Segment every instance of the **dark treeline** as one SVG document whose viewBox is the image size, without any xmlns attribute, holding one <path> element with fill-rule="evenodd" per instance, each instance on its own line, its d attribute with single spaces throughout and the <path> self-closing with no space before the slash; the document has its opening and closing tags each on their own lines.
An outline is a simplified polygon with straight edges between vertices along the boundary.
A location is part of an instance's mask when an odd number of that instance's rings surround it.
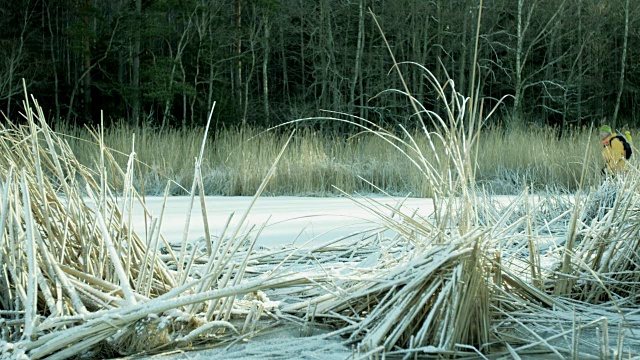
<svg viewBox="0 0 640 360">
<path fill-rule="evenodd" d="M 22 92 L 22 77 L 51 117 L 83 124 L 97 122 L 102 109 L 108 122 L 123 119 L 134 126 L 146 123 L 155 127 L 203 125 L 213 101 L 217 101 L 216 126 L 241 123 L 264 126 L 319 113 L 320 108 L 343 112 L 378 121 L 410 121 L 407 99 L 397 93 L 374 97 L 384 89 L 402 88 L 397 75 L 388 76 L 393 63 L 368 8 L 376 14 L 397 60 L 414 62 L 431 70 L 440 81 L 453 77 L 458 91 L 468 95 L 471 84 L 479 0 L 3 0 L 0 9 L 0 87 L 1 111 L 16 119 Z M 496 99 L 511 93 L 498 120 L 509 126 L 529 122 L 563 126 L 591 124 L 604 118 L 634 126 L 640 112 L 638 89 L 640 81 L 640 2 L 635 0 L 484 0 L 477 59 L 481 96 Z M 429 109 L 437 100 L 418 65 L 401 65 L 411 93 Z"/>
</svg>

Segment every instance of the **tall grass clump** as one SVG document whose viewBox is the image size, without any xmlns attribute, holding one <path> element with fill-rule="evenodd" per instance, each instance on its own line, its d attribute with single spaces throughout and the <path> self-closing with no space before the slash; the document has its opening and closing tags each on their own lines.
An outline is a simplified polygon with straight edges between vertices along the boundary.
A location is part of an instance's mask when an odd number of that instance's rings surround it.
<svg viewBox="0 0 640 360">
<path fill-rule="evenodd" d="M 634 307 L 640 305 L 640 275 L 637 268 L 640 263 L 640 241 L 638 235 L 640 228 L 640 219 L 637 215 L 640 204 L 640 198 L 638 194 L 640 177 L 634 168 L 624 179 L 608 180 L 585 198 L 578 215 L 582 221 L 576 224 L 571 239 L 567 238 L 568 243 L 565 256 L 571 260 L 566 264 L 565 262 L 560 270 L 560 285 L 554 289 L 556 293 L 572 297 L 593 304 L 606 304 L 616 307 Z"/>
<path fill-rule="evenodd" d="M 419 218 L 393 211 L 391 217 L 376 209 L 374 200 L 358 202 L 361 206 L 379 215 L 382 223 L 399 234 L 395 239 L 379 244 L 382 251 L 366 266 L 357 266 L 357 275 L 340 279 L 329 293 L 290 306 L 285 310 L 294 311 L 312 305 L 315 318 L 324 318 L 338 328 L 336 332 L 348 337 L 349 341 L 358 344 L 358 349 L 368 354 L 378 352 L 389 353 L 406 351 L 407 357 L 413 352 L 423 350 L 443 356 L 452 356 L 458 353 L 487 352 L 497 339 L 491 325 L 495 315 L 492 307 L 500 303 L 491 289 L 495 283 L 492 271 L 491 239 L 488 229 L 478 226 L 475 174 L 479 148 L 480 132 L 484 115 L 482 106 L 477 97 L 465 97 L 455 92 L 452 80 L 442 84 L 427 70 L 423 68 L 426 79 L 433 87 L 445 110 L 441 115 L 429 110 L 413 99 L 406 88 L 401 92 L 409 98 L 419 122 L 419 132 L 415 135 L 401 127 L 404 133 L 401 137 L 364 119 L 353 121 L 334 118 L 333 121 L 344 121 L 376 137 L 402 157 L 421 174 L 421 180 L 431 192 L 434 212 L 430 218 Z M 401 77 L 399 65 L 394 66 Z"/>
<path fill-rule="evenodd" d="M 482 153 L 481 141 L 491 140 L 502 150 L 507 140 L 482 136 L 482 125 L 492 112 L 485 112 L 476 92 L 467 97 L 456 92 L 452 79 L 440 84 L 431 72 L 423 68 L 425 78 L 442 104 L 442 114 L 426 109 L 412 98 L 407 89 L 397 91 L 408 97 L 422 126 L 422 132 L 416 136 L 405 130 L 405 138 L 364 119 L 353 121 L 336 118 L 332 121 L 345 121 L 384 141 L 388 147 L 405 157 L 422 176 L 432 193 L 433 215 L 418 217 L 408 209 L 384 205 L 371 198 L 353 199 L 357 204 L 378 216 L 381 224 L 397 234 L 394 238 L 365 241 L 340 250 L 352 263 L 353 272 L 339 272 L 327 291 L 302 293 L 303 300 L 286 305 L 283 310 L 330 324 L 364 358 L 384 356 L 443 358 L 473 358 L 539 356 L 580 359 L 637 356 L 640 342 L 626 337 L 640 324 L 637 307 L 639 285 L 637 274 L 637 221 L 633 215 L 640 205 L 636 194 L 638 173 L 634 171 L 593 191 L 588 191 L 590 141 L 584 141 L 581 156 L 573 159 L 577 167 L 569 173 L 578 192 L 573 199 L 554 194 L 533 195 L 531 184 L 534 178 L 554 175 L 534 172 L 545 167 L 533 162 L 530 174 L 512 180 L 524 190 L 506 206 L 497 206 L 477 183 L 482 156 L 506 156 L 501 152 Z M 559 140 L 542 133 L 537 151 L 542 154 Z M 507 155 L 516 163 L 527 157 L 523 151 Z M 555 159 L 556 153 L 547 152 L 545 160 Z M 401 78 L 400 63 L 393 66 Z M 599 202 L 597 210 L 591 205 Z"/>
<path fill-rule="evenodd" d="M 72 357 L 101 358 L 186 347 L 202 342 L 220 344 L 248 337 L 270 325 L 259 322 L 273 310 L 274 304 L 264 295 L 263 290 L 317 282 L 314 276 L 284 271 L 257 275 L 250 270 L 249 256 L 255 244 L 255 237 L 241 232 L 242 224 L 230 230 L 217 241 L 192 242 L 187 238 L 188 226 L 182 239 L 165 239 L 160 232 L 166 203 L 157 217 L 145 210 L 143 197 L 132 185 L 137 175 L 134 167 L 136 138 L 131 138 L 131 150 L 126 167 L 121 168 L 103 142 L 102 132 L 94 132 L 101 150 L 94 159 L 95 169 L 90 169 L 79 162 L 65 140 L 50 130 L 36 101 L 27 99 L 23 104 L 26 125 L 0 125 L 0 317 L 0 351 L 2 359 L 64 359 Z M 194 179 L 191 194 L 203 191 L 198 170 L 203 158 L 194 153 Z M 135 203 L 141 206 L 145 214 L 145 224 L 134 224 L 131 218 Z M 272 166 L 261 184 L 256 187 L 254 203 L 276 168 Z M 138 233 L 143 225 L 148 236 L 140 237 Z M 122 184 L 117 193 L 111 184 Z M 165 200 L 169 193 L 166 185 Z M 201 210 L 206 214 L 204 203 Z"/>
</svg>

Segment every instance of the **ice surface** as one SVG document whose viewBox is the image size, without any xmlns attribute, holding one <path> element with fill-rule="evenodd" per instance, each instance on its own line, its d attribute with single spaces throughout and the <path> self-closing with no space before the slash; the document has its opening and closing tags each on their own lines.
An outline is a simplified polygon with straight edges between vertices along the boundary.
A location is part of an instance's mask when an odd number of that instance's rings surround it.
<svg viewBox="0 0 640 360">
<path fill-rule="evenodd" d="M 349 198 L 278 197 L 261 197 L 251 210 L 242 230 L 247 231 L 255 224 L 255 231 L 263 224 L 268 224 L 259 236 L 256 246 L 272 246 L 293 244 L 311 246 L 319 245 L 343 236 L 356 232 L 378 227 L 376 216 L 362 209 Z M 234 229 L 251 202 L 252 197 L 227 197 L 214 196 L 205 198 L 211 236 L 220 236 L 229 216 L 234 213 L 228 232 Z M 168 242 L 176 244 L 182 241 L 186 218 L 190 201 L 189 197 L 169 197 L 161 230 Z M 188 240 L 192 241 L 205 236 L 200 201 L 196 199 L 191 217 Z M 411 198 L 404 201 L 405 213 L 411 213 L 413 209 L 423 216 L 428 216 L 432 211 L 433 207 L 430 199 Z M 134 229 L 142 236 L 146 236 L 144 216 L 139 204 L 133 210 Z M 146 207 L 158 218 L 162 207 L 163 197 L 146 197 Z M 403 199 L 397 198 L 380 198 L 376 201 L 393 206 Z M 146 221 L 148 227 L 151 221 Z"/>
<path fill-rule="evenodd" d="M 355 232 L 379 227 L 380 223 L 376 216 L 361 208 L 349 198 L 268 197 L 259 198 L 249 214 L 243 231 L 253 226 L 259 228 L 263 223 L 268 224 L 258 238 L 256 246 L 275 247 L 289 244 L 316 246 Z M 252 338 L 239 341 L 228 346 L 221 346 L 211 349 L 196 349 L 192 352 L 180 350 L 150 358 L 174 359 L 345 359 L 354 357 L 353 350 L 342 345 L 343 338 L 325 338 L 322 334 L 314 336 L 302 336 L 303 331 L 297 325 L 285 324 L 277 327 L 272 327 Z M 230 213 L 236 213 L 228 231 L 234 229 L 251 202 L 252 197 L 206 197 L 208 221 L 213 237 L 220 236 Z M 179 244 L 183 237 L 184 225 L 190 200 L 188 197 L 169 197 L 161 232 L 170 243 Z M 431 199 L 411 198 L 407 199 L 379 197 L 375 201 L 393 206 L 404 199 L 404 214 L 410 214 L 416 211 L 419 216 L 427 217 L 433 212 Z M 545 268 L 558 261 L 554 251 L 561 239 L 554 236 L 539 237 L 538 246 L 542 253 L 541 265 Z M 192 241 L 205 236 L 199 199 L 195 200 L 188 239 Z M 147 206 L 155 216 L 159 216 L 163 198 L 146 197 Z M 134 229 L 144 237 L 144 219 L 138 206 L 134 211 Z M 378 254 L 372 254 L 358 266 L 364 268 L 374 264 Z M 583 338 L 596 339 L 595 330 L 585 329 L 582 333 Z M 624 333 L 633 347 L 639 343 L 633 338 L 637 333 Z M 496 197 L 492 199 L 507 205 L 511 199 L 507 197 Z M 612 336 L 611 343 L 615 346 L 615 329 L 610 329 Z M 570 311 L 563 315 L 570 319 L 575 315 Z M 388 215 L 391 210 L 383 209 Z M 313 328 L 317 335 L 320 330 Z M 595 317 L 604 314 L 591 314 Z"/>
</svg>

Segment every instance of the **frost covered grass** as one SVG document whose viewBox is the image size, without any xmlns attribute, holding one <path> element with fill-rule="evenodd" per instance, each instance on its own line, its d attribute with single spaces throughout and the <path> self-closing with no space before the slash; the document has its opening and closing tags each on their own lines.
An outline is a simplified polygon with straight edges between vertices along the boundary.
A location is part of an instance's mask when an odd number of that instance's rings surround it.
<svg viewBox="0 0 640 360">
<path fill-rule="evenodd" d="M 232 185 L 253 189 L 253 200 L 234 227 L 227 222 L 220 236 L 213 236 L 208 228 L 205 177 L 213 170 L 204 163 L 212 150 L 206 146 L 207 131 L 187 149 L 194 155 L 188 182 L 181 185 L 189 197 L 186 225 L 191 217 L 202 216 L 205 237 L 192 241 L 187 224 L 180 238 L 167 240 L 161 233 L 165 207 L 157 215 L 145 210 L 143 189 L 155 189 L 138 158 L 138 146 L 146 141 L 144 132 L 128 138 L 128 149 L 115 154 L 101 129 L 91 132 L 99 151 L 91 155 L 91 167 L 78 160 L 65 139 L 50 129 L 34 99 L 24 101 L 26 126 L 8 125 L 0 129 L 0 343 L 3 359 L 55 359 L 153 354 L 200 347 L 234 347 L 283 324 L 299 328 L 303 336 L 321 327 L 325 332 L 314 339 L 330 339 L 352 349 L 351 358 L 484 358 L 540 356 L 577 359 L 600 358 L 622 359 L 640 356 L 640 315 L 639 234 L 640 175 L 632 163 L 626 175 L 592 188 L 592 140 L 587 136 L 571 174 L 576 195 L 533 194 L 531 178 L 513 177 L 520 194 L 506 207 L 494 201 L 481 176 L 481 158 L 492 154 L 483 147 L 483 125 L 492 113 L 474 93 L 469 98 L 456 92 L 451 79 L 442 84 L 425 68 L 424 75 L 442 102 L 442 114 L 421 107 L 406 90 L 418 122 L 417 130 L 388 130 L 368 121 L 339 114 L 330 119 L 355 126 L 362 132 L 350 141 L 378 144 L 369 151 L 379 157 L 387 153 L 374 151 L 388 146 L 404 165 L 404 173 L 416 176 L 434 211 L 426 217 L 400 204 L 386 205 L 374 197 L 352 198 L 355 203 L 378 217 L 379 230 L 353 234 L 313 247 L 258 247 L 255 242 L 263 229 L 242 227 L 258 197 L 280 178 L 293 184 L 303 171 L 291 163 L 311 164 L 310 158 L 321 158 L 322 141 L 307 141 L 294 133 L 285 139 L 272 132 L 245 135 L 226 156 L 250 169 L 252 181 Z M 134 202 L 145 211 L 145 237 L 138 236 L 132 225 Z M 322 179 L 347 198 L 359 187 L 342 186 L 337 177 Z M 390 188 L 346 168 L 371 189 L 387 194 Z M 277 147 L 260 146 L 260 152 L 250 153 L 242 146 L 271 138 Z M 164 141 L 168 156 L 188 157 Z M 334 153 L 323 153 L 326 163 L 334 162 Z M 169 183 L 164 186 L 165 201 L 171 191 Z M 551 146 L 553 137 L 539 143 Z M 280 351 L 271 345 L 262 351 Z"/>
<path fill-rule="evenodd" d="M 393 195 L 431 196 L 431 190 L 424 183 L 422 175 L 395 149 L 383 140 L 369 133 L 355 135 L 356 127 L 350 127 L 354 132 L 353 136 L 324 133 L 304 127 L 297 132 L 281 160 L 281 169 L 271 180 L 264 193 L 271 195 L 336 195 L 335 186 L 349 193 L 356 191 L 362 193 L 380 192 L 375 186 Z M 518 128 L 506 131 L 500 128 L 486 128 L 480 135 L 476 172 L 477 181 L 495 194 L 516 194 L 523 190 L 523 183 L 531 184 L 538 190 L 558 188 L 574 191 L 583 166 L 584 150 L 588 141 L 599 142 L 593 136 L 589 137 L 589 129 L 578 129 L 567 131 L 560 140 L 554 129 Z M 145 126 L 135 129 L 121 123 L 108 127 L 104 133 L 104 145 L 113 150 L 114 158 L 120 167 L 125 168 L 131 145 L 131 137 L 135 134 L 137 158 L 136 171 L 140 173 L 142 181 L 135 181 L 136 188 L 150 194 L 162 194 L 167 181 L 173 181 L 181 186 L 172 186 L 172 194 L 186 194 L 193 179 L 194 156 L 198 153 L 199 140 L 204 132 L 203 128 L 157 130 Z M 202 165 L 204 189 L 208 195 L 251 195 L 261 182 L 272 161 L 287 140 L 288 132 L 276 132 L 243 126 L 219 129 L 207 144 L 205 161 Z M 95 169 L 100 149 L 90 130 L 57 124 L 56 131 L 69 136 L 65 138 L 81 163 Z M 432 160 L 430 144 L 419 129 L 411 129 L 405 134 L 398 127 L 392 131 L 402 142 L 409 142 L 411 138 L 426 157 Z M 588 159 L 589 176 L 586 180 L 589 185 L 599 182 L 599 150 L 594 146 Z M 444 150 L 437 146 L 436 151 L 441 155 Z M 119 188 L 123 184 L 112 184 Z"/>
<path fill-rule="evenodd" d="M 393 239 L 380 242 L 370 249 L 371 243 L 352 244 L 347 252 L 352 260 L 359 249 L 368 256 L 350 265 L 356 270 L 336 273 L 328 290 L 302 293 L 303 300 L 283 306 L 283 312 L 312 313 L 315 320 L 329 324 L 364 356 L 401 356 L 466 357 L 507 356 L 516 358 L 543 353 L 562 358 L 600 358 L 637 356 L 640 344 L 633 331 L 639 324 L 637 291 L 640 287 L 637 268 L 640 259 L 633 233 L 637 227 L 632 214 L 640 205 L 637 193 L 638 172 L 632 167 L 626 176 L 589 190 L 591 141 L 587 140 L 576 162 L 580 166 L 572 181 L 577 191 L 572 202 L 556 195 L 532 196 L 526 177 L 518 182 L 524 189 L 519 198 L 504 209 L 495 208 L 478 182 L 476 160 L 480 159 L 483 123 L 491 114 L 491 108 L 485 112 L 479 99 L 455 93 L 452 80 L 440 85 L 427 69 L 422 70 L 442 103 L 443 114 L 434 113 L 412 100 L 414 115 L 423 126 L 420 138 L 427 140 L 430 151 L 425 151 L 408 131 L 403 138 L 370 122 L 362 130 L 383 140 L 411 163 L 431 191 L 434 213 L 425 218 L 377 204 L 374 199 L 359 201 L 360 205 L 378 215 L 381 224 L 399 234 Z"/>
<path fill-rule="evenodd" d="M 442 232 L 435 217 L 421 218 L 413 215 L 410 209 L 390 208 L 374 201 L 358 201 L 379 214 L 381 223 L 396 230 L 398 235 L 391 239 L 371 239 L 325 248 L 322 253 L 335 263 L 319 263 L 323 269 L 332 268 L 332 282 L 323 289 L 305 290 L 282 305 L 282 311 L 303 317 L 312 312 L 314 321 L 334 328 L 332 335 L 341 335 L 345 345 L 356 346 L 360 354 L 383 356 L 468 357 L 510 357 L 543 356 L 554 358 L 633 358 L 640 355 L 640 338 L 635 331 L 640 326 L 637 267 L 639 258 L 635 236 L 629 235 L 637 221 L 624 218 L 625 208 L 640 208 L 640 199 L 637 194 L 628 193 L 620 198 L 620 206 L 594 205 L 608 200 L 612 192 L 625 187 L 625 182 L 609 183 L 577 200 L 558 195 L 531 196 L 526 191 L 505 206 L 486 199 L 479 199 L 474 224 L 465 232 L 449 223 Z M 336 268 L 335 262 L 344 262 L 345 267 Z"/>
<path fill-rule="evenodd" d="M 637 235 L 640 177 L 632 167 L 630 175 L 595 188 L 584 187 L 587 166 L 580 175 L 581 190 L 572 198 L 559 194 L 533 195 L 527 188 L 506 207 L 492 200 L 477 184 L 473 164 L 478 149 L 483 111 L 455 92 L 447 93 L 433 82 L 447 106 L 447 123 L 434 112 L 424 119 L 439 130 L 420 134 L 429 140 L 428 148 L 442 147 L 441 156 L 429 158 L 412 135 L 404 139 L 375 126 L 361 130 L 392 147 L 420 174 L 432 193 L 433 214 L 420 216 L 400 203 L 392 207 L 368 197 L 352 200 L 378 217 L 381 230 L 351 235 L 313 248 L 255 247 L 260 228 L 246 233 L 241 222 L 214 238 L 205 227 L 205 239 L 191 242 L 187 226 L 180 239 L 165 239 L 160 230 L 165 214 L 146 214 L 145 238 L 138 236 L 131 225 L 133 202 L 144 205 L 144 198 L 133 184 L 139 174 L 135 165 L 137 137 L 133 137 L 126 167 L 120 167 L 99 131 L 94 134 L 101 150 L 94 160 L 100 172 L 81 165 L 63 138 L 49 129 L 37 104 L 24 103 L 28 125 L 1 128 L 0 188 L 0 334 L 3 359 L 94 357 L 110 357 L 194 349 L 200 346 L 231 347 L 284 324 L 299 328 L 302 335 L 322 326 L 326 333 L 316 336 L 352 348 L 351 358 L 388 357 L 520 357 L 544 354 L 564 358 L 626 358 L 640 355 L 640 340 L 634 330 L 640 327 Z M 203 188 L 201 144 L 194 148 L 193 182 L 188 186 L 191 204 L 188 217 L 207 216 Z M 255 200 L 283 166 L 282 148 L 255 191 Z M 250 215 L 251 204 L 240 218 Z"/>
<path fill-rule="evenodd" d="M 164 208 L 158 216 L 145 212 L 146 238 L 142 238 L 133 230 L 132 211 L 134 201 L 144 206 L 143 196 L 133 188 L 135 151 L 131 151 L 126 168 L 120 168 L 103 144 L 101 132 L 95 134 L 102 149 L 96 160 L 99 171 L 90 170 L 79 163 L 65 141 L 49 129 L 37 102 L 27 99 L 24 103 L 26 126 L 7 125 L 0 128 L 0 176 L 1 180 L 0 199 L 0 347 L 3 359 L 41 358 L 62 359 L 76 356 L 93 357 L 117 356 L 192 344 L 205 338 L 221 344 L 257 332 L 259 320 L 270 314 L 274 305 L 260 291 L 264 288 L 277 289 L 314 281 L 314 274 L 246 274 L 252 239 L 242 232 L 240 223 L 216 242 L 187 243 L 188 226 L 174 250 L 160 232 Z M 198 165 L 190 193 L 202 192 Z M 115 193 L 108 178 L 117 179 L 122 185 L 121 192 Z M 195 273 L 191 265 L 204 259 L 204 265 Z M 263 185 L 268 182 L 273 167 L 266 175 Z M 265 187 L 260 185 L 256 192 L 256 199 Z M 206 218 L 204 204 L 200 209 Z"/>
</svg>

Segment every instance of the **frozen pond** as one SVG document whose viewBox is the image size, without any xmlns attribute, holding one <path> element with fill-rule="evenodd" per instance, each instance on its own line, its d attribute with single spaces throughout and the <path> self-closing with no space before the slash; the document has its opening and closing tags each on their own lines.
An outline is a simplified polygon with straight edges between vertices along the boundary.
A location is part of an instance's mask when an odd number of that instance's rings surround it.
<svg viewBox="0 0 640 360">
<path fill-rule="evenodd" d="M 357 202 L 370 203 L 382 213 L 389 215 L 402 202 L 402 212 L 426 217 L 433 213 L 432 199 L 412 198 L 375 197 L 350 199 L 345 197 L 322 198 L 314 197 L 263 197 L 259 198 L 240 227 L 240 235 L 253 227 L 257 229 L 266 224 L 257 241 L 257 246 L 273 247 L 294 244 L 300 246 L 317 246 L 347 235 L 380 228 L 380 219 L 375 214 L 359 206 Z M 274 327 L 259 333 L 254 337 L 208 350 L 200 349 L 193 352 L 174 351 L 162 356 L 146 357 L 171 360 L 192 359 L 263 359 L 267 358 L 330 359 L 340 359 L 355 358 L 353 349 L 343 346 L 344 339 L 324 336 L 325 329 L 313 328 L 310 337 L 299 324 L 285 322 L 280 326 Z M 230 215 L 234 213 L 227 236 L 237 227 L 252 202 L 252 197 L 216 197 L 206 197 L 207 220 L 212 236 L 219 237 Z M 190 201 L 190 197 L 168 197 L 167 204 L 161 230 L 164 236 L 169 242 L 176 244 L 182 242 Z M 204 237 L 204 223 L 200 205 L 200 198 L 194 200 L 187 240 L 192 241 Z M 594 326 L 580 330 L 580 343 L 599 344 L 599 334 Z M 145 236 L 145 221 L 139 204 L 135 206 L 133 217 L 134 228 L 141 236 Z M 146 206 L 154 216 L 159 216 L 162 208 L 163 197 L 146 197 Z M 624 335 L 626 340 L 625 350 L 630 354 L 636 354 L 637 336 L 625 329 Z M 551 247 L 556 248 L 556 236 L 537 236 L 539 248 L 545 251 Z M 515 257 L 506 262 L 523 272 L 523 280 L 527 275 L 526 270 L 527 259 Z M 606 316 L 615 320 L 616 313 L 603 312 L 580 314 L 590 321 L 599 316 Z M 506 196 L 491 198 L 502 206 L 509 205 L 515 198 Z M 556 315 L 570 323 L 574 313 L 558 311 Z M 618 331 L 616 326 L 611 331 L 610 346 L 615 349 Z M 551 267 L 550 261 L 556 258 L 541 257 L 542 267 Z M 585 354 L 596 356 L 591 347 L 583 350 Z M 554 331 L 561 332 L 549 324 L 550 334 Z M 558 358 L 545 353 L 542 358 Z"/>
<path fill-rule="evenodd" d="M 244 233 L 254 226 L 254 231 L 267 224 L 257 240 L 257 246 L 272 246 L 292 244 L 310 246 L 319 245 L 346 235 L 371 229 L 377 228 L 379 222 L 375 215 L 357 205 L 352 199 L 341 197 L 326 198 L 310 197 L 260 197 L 249 213 L 239 232 Z M 235 229 L 251 203 L 253 197 L 231 197 L 211 196 L 206 198 L 207 219 L 212 236 L 220 236 L 230 215 L 234 214 L 227 234 Z M 161 232 L 170 243 L 181 243 L 190 202 L 190 197 L 168 197 Z M 375 201 L 395 207 L 399 201 L 403 201 L 403 212 L 408 213 L 415 211 L 420 215 L 427 216 L 433 211 L 432 199 L 372 197 Z M 191 215 L 188 239 L 190 241 L 204 236 L 204 224 L 199 198 L 196 197 Z M 139 204 L 133 210 L 133 220 L 134 228 L 141 236 L 145 235 L 145 221 Z M 146 205 L 154 216 L 160 217 L 163 201 L 163 197 L 146 197 Z M 390 214 L 391 210 L 377 205 L 385 213 Z"/>
</svg>

